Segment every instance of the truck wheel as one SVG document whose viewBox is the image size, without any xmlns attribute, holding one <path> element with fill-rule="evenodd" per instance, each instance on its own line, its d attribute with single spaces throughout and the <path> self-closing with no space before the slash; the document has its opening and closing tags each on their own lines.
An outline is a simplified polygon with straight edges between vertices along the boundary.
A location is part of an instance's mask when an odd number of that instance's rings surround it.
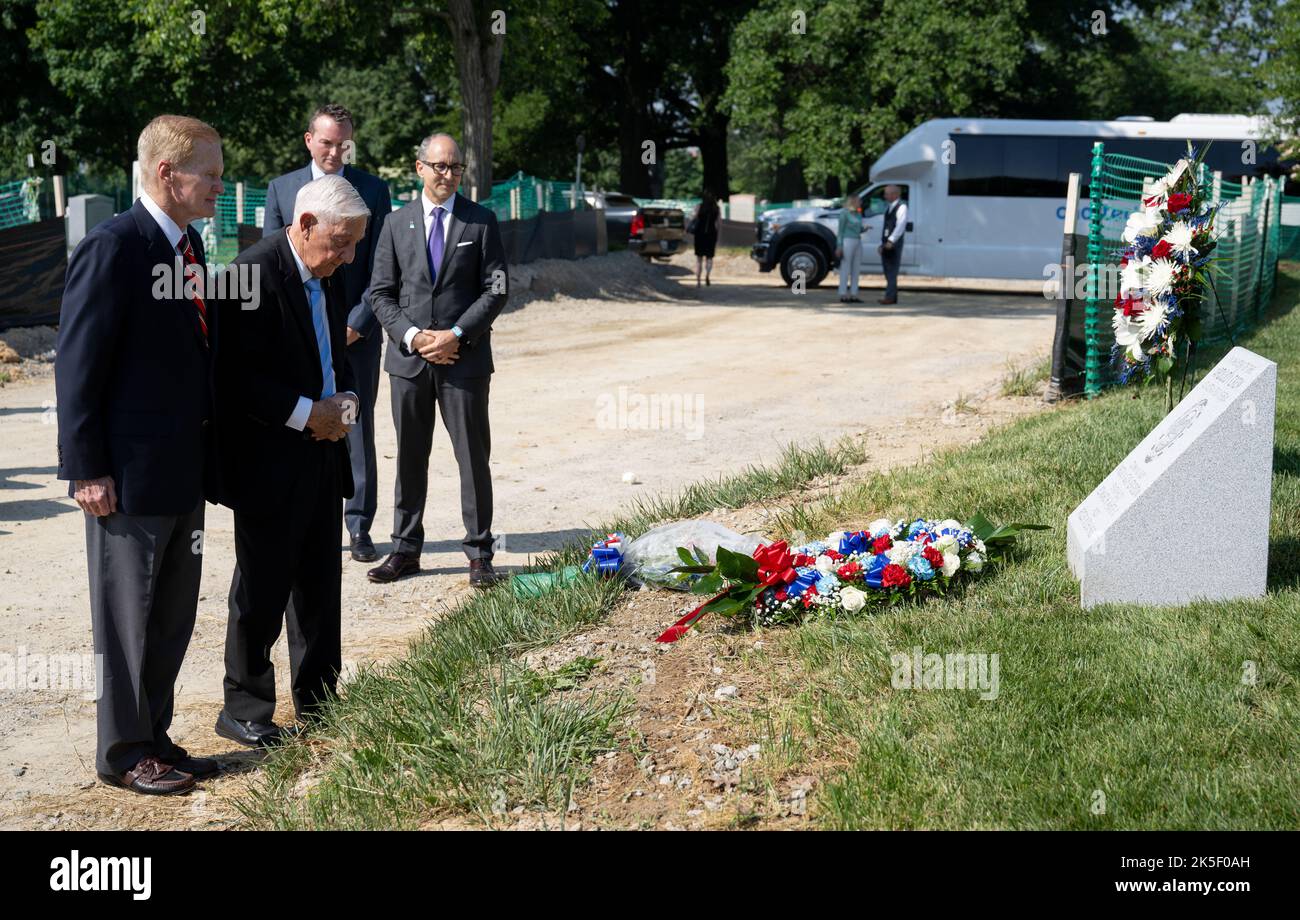
<svg viewBox="0 0 1300 920">
<path fill-rule="evenodd" d="M 788 287 L 794 283 L 797 272 L 802 274 L 806 288 L 816 288 L 829 272 L 828 259 L 819 246 L 811 243 L 796 243 L 788 248 L 781 257 L 780 269 L 783 280 Z"/>
</svg>

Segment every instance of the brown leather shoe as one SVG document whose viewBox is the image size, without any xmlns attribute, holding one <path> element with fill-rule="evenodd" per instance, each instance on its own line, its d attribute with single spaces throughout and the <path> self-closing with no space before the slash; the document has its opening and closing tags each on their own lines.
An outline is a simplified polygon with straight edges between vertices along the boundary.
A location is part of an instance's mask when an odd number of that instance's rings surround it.
<svg viewBox="0 0 1300 920">
<path fill-rule="evenodd" d="M 149 795 L 175 795 L 187 793 L 194 788 L 195 783 L 192 775 L 182 772 L 151 755 L 141 758 L 133 768 L 118 775 L 98 773 L 100 779 L 108 784 L 129 789 L 138 793 Z"/>
<path fill-rule="evenodd" d="M 882 298 L 877 302 L 884 305 L 893 305 L 897 303 L 896 299 Z"/>
<path fill-rule="evenodd" d="M 196 779 L 206 778 L 220 772 L 220 765 L 215 759 L 203 757 L 191 757 L 183 747 L 174 744 L 171 755 L 158 757 L 161 762 L 180 772 L 189 774 Z"/>
<path fill-rule="evenodd" d="M 392 552 L 381 565 L 368 571 L 367 576 L 370 581 L 378 583 L 391 583 L 401 578 L 420 572 L 419 555 L 399 552 Z"/>
<path fill-rule="evenodd" d="M 472 587 L 485 589 L 508 579 L 508 575 L 498 572 L 494 569 L 490 560 L 486 559 L 472 559 L 469 563 L 469 583 Z"/>
</svg>

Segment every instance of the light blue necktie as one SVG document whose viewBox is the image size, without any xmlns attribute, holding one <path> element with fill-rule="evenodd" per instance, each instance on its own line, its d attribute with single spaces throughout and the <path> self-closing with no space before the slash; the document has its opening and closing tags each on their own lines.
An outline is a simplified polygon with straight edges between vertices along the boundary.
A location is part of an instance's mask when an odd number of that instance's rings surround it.
<svg viewBox="0 0 1300 920">
<path fill-rule="evenodd" d="M 303 283 L 308 294 L 321 364 L 323 384 L 321 398 L 325 399 L 335 394 L 335 378 L 332 363 L 332 353 L 325 312 L 321 304 L 322 290 L 319 279 L 312 278 Z"/>
</svg>

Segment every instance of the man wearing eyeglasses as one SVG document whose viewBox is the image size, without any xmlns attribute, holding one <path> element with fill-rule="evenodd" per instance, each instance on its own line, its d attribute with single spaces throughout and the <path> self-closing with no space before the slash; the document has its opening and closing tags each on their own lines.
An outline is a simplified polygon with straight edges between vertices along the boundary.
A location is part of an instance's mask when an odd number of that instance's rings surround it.
<svg viewBox="0 0 1300 920">
<path fill-rule="evenodd" d="M 345 504 L 344 523 L 349 534 L 351 556 L 357 562 L 373 562 L 377 557 L 370 531 L 377 507 L 377 476 L 374 431 L 374 411 L 378 394 L 382 333 L 365 293 L 370 281 L 376 241 L 392 206 L 389 187 L 385 181 L 353 166 L 354 151 L 352 114 L 342 105 L 326 104 L 315 110 L 303 139 L 312 160 L 306 166 L 272 180 L 267 191 L 263 236 L 267 237 L 292 223 L 297 194 L 306 184 L 325 175 L 340 174 L 352 184 L 373 215 L 357 247 L 354 261 L 340 268 L 348 306 L 346 358 L 353 371 L 359 404 L 356 421 L 347 437 L 355 491 Z"/>
<path fill-rule="evenodd" d="M 456 193 L 465 168 L 459 146 L 448 134 L 434 134 L 420 144 L 415 167 L 424 185 L 421 197 L 392 213 L 379 236 L 368 295 L 375 313 L 391 339 L 383 366 L 390 376 L 391 401 L 398 442 L 393 552 L 367 575 L 373 582 L 386 583 L 417 573 L 424 540 L 423 517 L 436 410 L 449 433 L 460 475 L 464 551 L 469 561 L 469 583 L 482 589 L 500 580 L 492 565 L 493 548 L 488 395 L 493 365 L 490 344 L 491 326 L 507 302 L 506 256 L 495 213 Z"/>
</svg>

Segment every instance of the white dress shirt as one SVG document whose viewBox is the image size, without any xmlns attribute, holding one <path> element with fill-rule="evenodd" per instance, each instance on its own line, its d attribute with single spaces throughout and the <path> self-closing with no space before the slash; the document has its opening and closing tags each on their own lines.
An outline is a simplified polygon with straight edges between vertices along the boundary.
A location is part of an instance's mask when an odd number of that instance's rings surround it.
<svg viewBox="0 0 1300 920">
<path fill-rule="evenodd" d="M 177 245 L 185 233 L 173 219 L 165 213 L 159 205 L 150 197 L 148 193 L 142 190 L 140 196 L 141 203 L 159 226 L 168 242 L 169 246 L 179 254 Z"/>
<path fill-rule="evenodd" d="M 300 396 L 294 410 L 285 425 L 295 430 L 303 431 L 309 418 L 312 405 L 315 400 L 306 396 Z M 296 250 L 290 236 L 286 233 L 286 239 L 296 264 L 301 282 L 305 285 L 313 276 Z M 320 306 L 325 316 L 328 329 L 328 314 L 322 291 L 322 298 Z M 310 305 L 310 292 L 304 290 Z M 350 391 L 344 391 L 350 394 L 355 398 L 355 394 Z"/>
<path fill-rule="evenodd" d="M 331 174 L 323 171 L 313 158 L 310 162 L 311 177 L 313 181 L 321 178 L 327 175 L 342 175 L 342 166 L 338 173 Z"/>
<path fill-rule="evenodd" d="M 896 213 L 896 220 L 894 229 L 888 240 L 896 244 L 903 235 L 905 231 L 907 220 L 907 204 L 899 198 Z"/>
<path fill-rule="evenodd" d="M 426 190 L 421 196 L 424 214 L 424 228 L 426 240 L 426 253 L 433 226 L 433 210 L 438 204 L 430 199 Z M 444 245 L 444 256 L 456 193 L 454 192 L 440 205 L 445 210 L 441 216 Z M 417 326 L 412 325 L 403 336 L 403 344 L 408 352 L 412 351 L 411 344 L 415 335 L 422 331 Z"/>
</svg>

